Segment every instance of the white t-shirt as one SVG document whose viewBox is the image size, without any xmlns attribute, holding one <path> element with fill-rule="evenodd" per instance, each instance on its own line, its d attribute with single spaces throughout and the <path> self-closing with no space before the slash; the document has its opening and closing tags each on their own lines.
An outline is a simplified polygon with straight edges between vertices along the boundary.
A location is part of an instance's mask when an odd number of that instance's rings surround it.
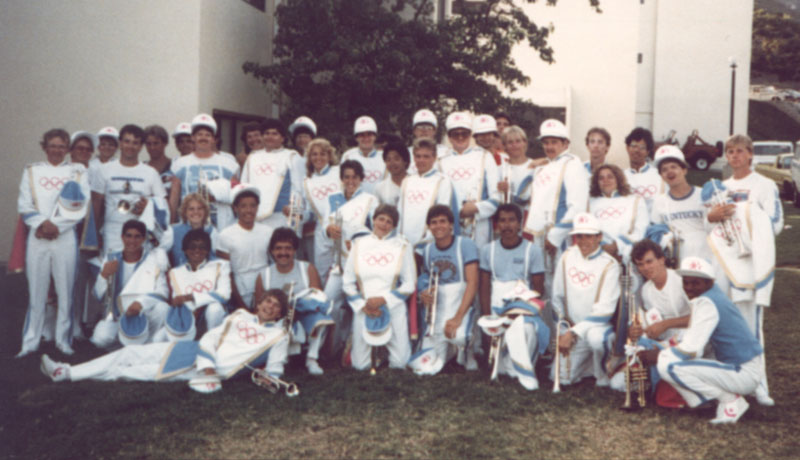
<svg viewBox="0 0 800 460">
<path fill-rule="evenodd" d="M 664 286 L 659 290 L 653 281 L 648 281 L 643 285 L 641 293 L 645 312 L 643 313 L 645 327 L 662 320 L 681 317 L 690 314 L 690 310 L 689 300 L 683 289 L 682 279 L 673 269 L 667 269 L 667 280 Z M 662 341 L 674 336 L 679 336 L 680 329 L 668 329 L 663 333 L 661 337 L 651 337 L 651 339 Z M 653 310 L 657 310 L 661 318 L 660 320 L 652 320 L 649 314 Z"/>
<path fill-rule="evenodd" d="M 272 228 L 266 224 L 256 223 L 251 230 L 245 230 L 238 222 L 220 231 L 217 250 L 227 253 L 230 257 L 231 268 L 234 274 L 263 269 L 268 263 L 268 245 L 273 232 Z"/>
<path fill-rule="evenodd" d="M 746 201 L 757 203 L 770 217 L 773 227 L 773 231 L 776 236 L 783 230 L 783 211 L 778 189 L 774 182 L 756 172 L 752 172 L 741 179 L 729 178 L 723 182 L 735 202 L 741 202 Z"/>
</svg>

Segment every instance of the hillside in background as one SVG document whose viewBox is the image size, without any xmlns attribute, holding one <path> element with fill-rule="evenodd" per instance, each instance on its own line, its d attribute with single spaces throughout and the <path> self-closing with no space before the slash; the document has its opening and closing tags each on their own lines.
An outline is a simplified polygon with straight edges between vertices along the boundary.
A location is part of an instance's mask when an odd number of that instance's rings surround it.
<svg viewBox="0 0 800 460">
<path fill-rule="evenodd" d="M 800 0 L 755 0 L 754 5 L 754 9 L 763 9 L 767 12 L 781 14 L 789 14 L 794 21 L 800 22 Z"/>
<path fill-rule="evenodd" d="M 765 101 L 749 100 L 749 107 L 748 134 L 753 140 L 782 140 L 796 142 L 800 137 L 800 123 L 781 110 L 772 102 Z"/>
</svg>

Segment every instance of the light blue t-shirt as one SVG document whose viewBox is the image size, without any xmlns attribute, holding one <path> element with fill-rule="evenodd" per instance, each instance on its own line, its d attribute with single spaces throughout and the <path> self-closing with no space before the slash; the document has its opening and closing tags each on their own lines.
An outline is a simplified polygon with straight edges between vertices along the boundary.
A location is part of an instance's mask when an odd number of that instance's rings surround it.
<svg viewBox="0 0 800 460">
<path fill-rule="evenodd" d="M 430 275 L 432 267 L 436 267 L 440 274 L 439 283 L 444 284 L 465 282 L 464 267 L 471 263 L 478 263 L 478 252 L 477 247 L 471 239 L 455 236 L 451 245 L 447 248 L 441 249 L 436 246 L 435 242 L 431 242 L 424 248 L 423 253 L 424 260 L 423 269 L 423 275 Z M 461 262 L 459 264 L 459 254 Z"/>
<path fill-rule="evenodd" d="M 544 273 L 544 260 L 541 248 L 524 239 L 520 239 L 520 241 L 516 246 L 509 248 L 504 247 L 500 240 L 496 240 L 480 249 L 480 270 L 493 274 L 493 278 L 499 281 L 529 280 L 531 275 Z M 492 263 L 492 251 L 494 258 Z"/>
</svg>

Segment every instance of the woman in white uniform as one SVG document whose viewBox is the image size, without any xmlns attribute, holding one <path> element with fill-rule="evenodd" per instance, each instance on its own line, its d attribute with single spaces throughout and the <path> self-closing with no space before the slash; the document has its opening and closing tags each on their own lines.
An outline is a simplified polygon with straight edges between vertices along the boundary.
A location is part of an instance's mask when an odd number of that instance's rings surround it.
<svg viewBox="0 0 800 460">
<path fill-rule="evenodd" d="M 313 261 L 324 284 L 327 279 L 330 267 L 333 262 L 333 246 L 331 240 L 324 235 L 328 223 L 325 219 L 329 212 L 329 196 L 342 190 L 342 185 L 335 150 L 327 139 L 317 138 L 308 145 L 306 159 L 306 175 L 303 188 L 305 202 L 309 204 L 307 218 L 314 222 L 314 239 Z"/>
</svg>

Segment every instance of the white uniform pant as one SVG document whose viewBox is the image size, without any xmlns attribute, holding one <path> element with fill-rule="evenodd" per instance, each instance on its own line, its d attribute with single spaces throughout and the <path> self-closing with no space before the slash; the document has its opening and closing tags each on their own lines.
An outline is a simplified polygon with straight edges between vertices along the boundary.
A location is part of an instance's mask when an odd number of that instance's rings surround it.
<svg viewBox="0 0 800 460">
<path fill-rule="evenodd" d="M 171 345 L 167 343 L 153 343 L 141 345 L 130 345 L 87 362 L 70 367 L 70 380 L 75 381 L 90 379 L 107 381 L 122 380 L 154 381 L 163 360 Z M 164 381 L 189 380 L 198 375 L 197 370 L 193 369 L 166 379 Z"/>
<path fill-rule="evenodd" d="M 681 395 L 690 407 L 695 407 L 710 400 L 717 399 L 724 403 L 733 399 L 738 395 L 746 395 L 754 392 L 762 377 L 762 356 L 760 355 L 739 366 L 726 364 L 715 360 L 701 359 L 682 360 L 670 351 L 664 350 L 659 355 L 657 366 L 661 378 L 670 383 Z"/>
<path fill-rule="evenodd" d="M 314 237 L 313 262 L 320 276 L 323 285 L 325 285 L 328 279 L 330 274 L 329 272 L 333 265 L 334 261 L 334 257 L 333 248 L 329 241 L 322 237 L 316 232 Z M 343 262 L 343 269 L 344 267 L 344 260 Z"/>
<path fill-rule="evenodd" d="M 750 330 L 758 340 L 761 345 L 763 350 L 766 351 L 764 340 L 763 328 L 764 310 L 763 306 L 756 305 L 754 301 L 742 302 L 744 301 L 734 302 L 742 314 Z M 763 388 L 760 389 L 767 395 L 769 394 L 767 378 L 765 352 L 761 358 L 762 367 L 761 371 L 762 375 L 762 379 L 759 385 Z"/>
<path fill-rule="evenodd" d="M 444 328 L 446 321 L 454 317 L 458 310 L 459 304 L 454 302 L 440 302 L 435 325 L 433 330 L 434 332 L 432 336 L 425 335 L 423 338 L 421 348 L 426 349 L 432 348 L 435 352 L 436 356 L 441 359 L 442 364 L 445 364 L 455 356 L 457 359 L 457 363 L 463 366 L 466 364 L 466 353 L 473 350 L 468 350 L 469 342 L 474 339 L 470 336 L 475 328 L 475 311 L 474 307 L 470 307 L 456 331 L 455 337 L 452 339 L 447 338 L 444 333 Z"/>
<path fill-rule="evenodd" d="M 524 343 L 511 343 L 507 330 L 503 347 L 500 353 L 500 357 L 498 365 L 498 374 L 504 374 L 516 379 L 527 389 L 538 389 L 538 383 L 535 374 L 535 368 L 538 355 L 538 338 L 535 323 L 523 322 L 521 326 L 524 333 Z M 527 375 L 523 367 L 526 365 L 524 357 L 529 359 L 531 367 L 528 371 L 533 371 L 533 376 Z M 515 358 L 521 361 L 522 366 L 515 365 Z"/>
<path fill-rule="evenodd" d="M 389 364 L 390 368 L 404 369 L 410 358 L 411 350 L 408 332 L 407 312 L 404 304 L 390 310 L 392 336 L 386 347 L 389 353 Z M 358 370 L 365 370 L 371 367 L 371 346 L 367 344 L 363 337 L 365 326 L 366 313 L 356 312 L 353 317 L 351 358 L 353 367 Z"/>
<path fill-rule="evenodd" d="M 108 348 L 118 343 L 119 326 L 118 321 L 109 314 L 106 318 L 98 322 L 94 330 L 91 338 L 91 342 L 100 348 Z M 149 335 L 145 343 L 152 342 L 156 340 L 162 341 L 166 338 L 161 336 L 160 332 L 165 323 L 167 313 L 170 307 L 166 302 L 158 302 L 151 307 L 143 309 L 142 313 L 147 317 Z"/>
<path fill-rule="evenodd" d="M 328 327 L 321 327 L 318 331 L 314 336 L 307 336 L 307 340 L 308 346 L 306 358 L 307 359 L 319 360 L 319 351 L 328 333 Z"/>
<path fill-rule="evenodd" d="M 614 339 L 615 335 L 609 324 L 588 329 L 585 339 L 579 337 L 568 356 L 558 353 L 560 364 L 560 384 L 568 385 L 579 381 L 586 377 L 595 377 L 597 386 L 609 386 L 609 379 L 604 364 Z M 552 365 L 550 375 L 551 380 L 555 378 L 555 365 Z"/>
<path fill-rule="evenodd" d="M 31 229 L 28 234 L 26 252 L 26 272 L 29 290 L 29 303 L 22 334 L 22 352 L 37 351 L 41 338 L 45 315 L 45 308 L 51 277 L 54 283 L 58 306 L 55 331 L 55 341 L 58 346 L 69 346 L 71 342 L 72 316 L 71 311 L 77 252 L 77 245 L 74 230 L 63 232 L 54 240 L 39 239 L 35 237 L 35 230 Z"/>
</svg>

